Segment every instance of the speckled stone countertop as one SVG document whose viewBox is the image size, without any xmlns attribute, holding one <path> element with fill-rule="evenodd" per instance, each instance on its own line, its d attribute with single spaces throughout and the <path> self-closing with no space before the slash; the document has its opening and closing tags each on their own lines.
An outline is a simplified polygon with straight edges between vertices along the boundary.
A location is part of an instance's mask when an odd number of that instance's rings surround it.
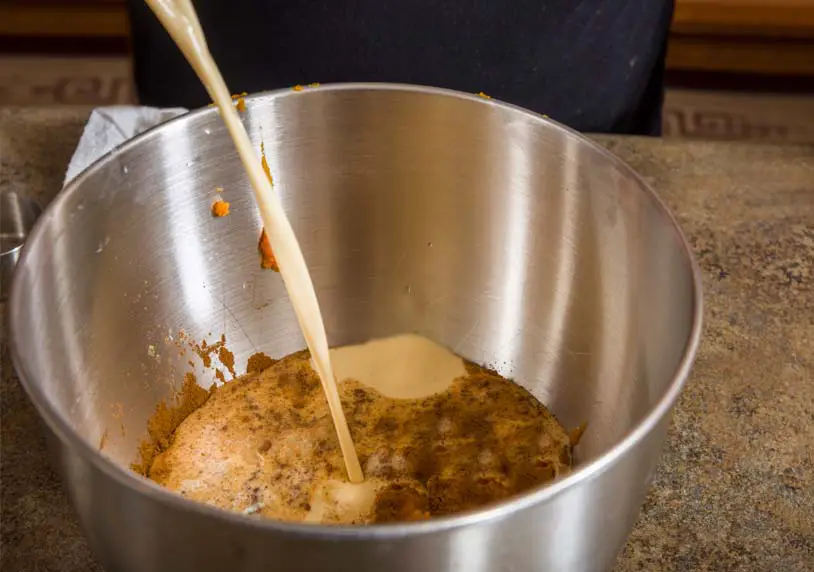
<svg viewBox="0 0 814 572">
<path fill-rule="evenodd" d="M 616 572 L 643 570 L 678 571 L 814 571 L 814 148 L 660 141 L 636 138 L 604 138 L 600 140 L 649 180 L 675 212 L 692 243 L 702 267 L 706 299 L 705 334 L 692 377 L 677 406 L 664 457 L 641 516 L 619 560 Z M 2 481 L 1 570 L 18 571 L 99 571 L 58 480 L 47 463 L 38 417 L 28 402 L 9 363 L 4 317 L 0 338 L 2 356 L 0 477 Z M 45 205 L 59 189 L 70 157 L 80 135 L 88 110 L 0 110 L 0 188 L 27 192 Z"/>
</svg>

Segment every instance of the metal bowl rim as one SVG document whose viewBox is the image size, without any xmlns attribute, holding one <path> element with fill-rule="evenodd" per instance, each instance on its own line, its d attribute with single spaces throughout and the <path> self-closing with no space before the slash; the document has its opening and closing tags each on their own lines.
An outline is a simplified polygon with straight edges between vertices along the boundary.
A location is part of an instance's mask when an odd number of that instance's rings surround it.
<svg viewBox="0 0 814 572">
<path fill-rule="evenodd" d="M 663 396 L 645 417 L 608 451 L 559 480 L 487 507 L 464 513 L 412 523 L 381 524 L 365 526 L 331 525 L 296 523 L 254 518 L 186 499 L 122 467 L 93 448 L 73 428 L 48 402 L 40 385 L 27 372 L 15 334 L 15 325 L 24 321 L 25 317 L 19 308 L 19 280 L 12 281 L 9 319 L 11 356 L 22 385 L 41 417 L 60 440 L 99 470 L 126 488 L 182 511 L 227 522 L 232 526 L 313 539 L 335 540 L 346 539 L 390 540 L 408 536 L 426 535 L 499 520 L 537 504 L 542 504 L 608 469 L 655 428 L 670 411 L 687 380 L 699 346 L 702 330 L 703 300 L 701 274 L 691 248 L 674 215 L 652 188 L 628 165 L 610 151 L 574 130 L 547 117 L 517 106 L 485 97 L 441 88 L 401 84 L 373 83 L 341 83 L 306 88 L 300 91 L 285 89 L 267 91 L 243 97 L 246 101 L 269 100 L 285 97 L 304 97 L 324 91 L 398 91 L 446 97 L 502 108 L 559 131 L 603 156 L 614 164 L 639 187 L 666 217 L 680 241 L 691 270 L 693 283 L 692 326 L 682 354 L 682 358 Z M 18 275 L 27 269 L 30 246 L 40 241 L 47 223 L 72 194 L 79 192 L 82 181 L 113 160 L 118 154 L 147 143 L 159 134 L 206 114 L 218 114 L 217 107 L 210 106 L 186 113 L 150 129 L 118 146 L 98 159 L 68 183 L 47 208 L 26 241 L 18 265 Z"/>
</svg>

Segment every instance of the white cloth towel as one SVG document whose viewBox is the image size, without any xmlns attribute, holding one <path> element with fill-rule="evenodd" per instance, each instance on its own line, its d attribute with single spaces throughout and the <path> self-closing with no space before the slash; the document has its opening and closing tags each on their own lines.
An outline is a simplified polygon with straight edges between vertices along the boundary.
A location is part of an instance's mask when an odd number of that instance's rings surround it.
<svg viewBox="0 0 814 572">
<path fill-rule="evenodd" d="M 187 112 L 184 108 L 161 109 L 136 106 L 110 106 L 93 110 L 70 162 L 64 180 L 65 185 L 102 156 L 128 140 L 149 129 Z"/>
</svg>

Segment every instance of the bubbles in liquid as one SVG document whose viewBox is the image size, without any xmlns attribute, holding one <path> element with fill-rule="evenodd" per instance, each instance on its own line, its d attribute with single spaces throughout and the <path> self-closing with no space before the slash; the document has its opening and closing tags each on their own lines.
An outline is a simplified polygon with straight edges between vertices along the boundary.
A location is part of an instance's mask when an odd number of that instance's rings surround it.
<svg viewBox="0 0 814 572">
<path fill-rule="evenodd" d="M 497 458 L 492 451 L 488 449 L 485 449 L 479 453 L 478 458 L 478 462 L 481 466 L 486 467 L 491 467 L 496 464 Z"/>
<path fill-rule="evenodd" d="M 445 418 L 440 419 L 438 423 L 438 431 L 439 435 L 446 435 L 452 432 L 454 425 L 451 419 L 447 417 L 443 417 Z"/>
<path fill-rule="evenodd" d="M 192 499 L 257 517 L 294 521 L 358 524 L 412 520 L 456 513 L 489 504 L 541 484 L 570 469 L 570 440 L 556 420 L 522 387 L 471 364 L 462 367 L 466 374 L 435 393 L 412 399 L 392 397 L 352 379 L 339 383 L 340 395 L 367 479 L 360 485 L 348 484 L 341 454 L 318 376 L 313 371 L 307 351 L 270 362 L 266 371 L 220 385 L 205 404 L 189 416 L 176 430 L 170 447 L 156 458 L 147 475 L 155 481 Z"/>
</svg>

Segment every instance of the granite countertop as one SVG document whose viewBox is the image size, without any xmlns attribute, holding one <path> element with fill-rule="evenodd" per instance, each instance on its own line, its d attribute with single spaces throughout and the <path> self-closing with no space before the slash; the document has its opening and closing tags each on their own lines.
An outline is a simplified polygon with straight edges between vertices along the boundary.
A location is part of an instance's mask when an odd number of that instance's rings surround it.
<svg viewBox="0 0 814 572">
<path fill-rule="evenodd" d="M 705 334 L 691 378 L 677 405 L 664 456 L 641 516 L 619 560 L 616 572 L 640 570 L 687 571 L 715 570 L 798 571 L 814 569 L 814 243 L 814 147 L 668 141 L 611 136 L 600 140 L 639 171 L 658 191 L 676 213 L 697 254 L 702 269 L 706 297 Z M 4 318 L 0 337 L 2 360 L 0 451 L 2 561 L 0 569 L 19 571 L 99 571 L 60 484 L 49 466 L 37 416 L 22 391 L 9 360 Z M 39 110 L 0 110 L 0 189 L 26 192 L 46 204 L 58 190 L 89 110 Z"/>
</svg>

